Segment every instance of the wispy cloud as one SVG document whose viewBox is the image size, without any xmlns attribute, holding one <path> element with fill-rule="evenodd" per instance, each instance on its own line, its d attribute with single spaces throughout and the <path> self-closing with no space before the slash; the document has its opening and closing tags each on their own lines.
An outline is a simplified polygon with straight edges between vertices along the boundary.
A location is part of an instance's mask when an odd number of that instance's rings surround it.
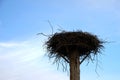
<svg viewBox="0 0 120 80">
<path fill-rule="evenodd" d="M 0 66 L 1 64 L 0 69 L 0 80 L 54 80 L 58 79 L 56 80 L 61 80 L 63 79 L 68 80 L 68 76 L 63 74 L 64 73 L 58 72 L 56 71 L 56 67 L 54 70 L 54 66 L 53 66 L 45 59 L 44 58 L 45 51 L 44 51 L 42 46 L 44 41 L 42 41 L 39 39 L 34 39 L 32 40 L 28 40 L 20 42 L 0 42 Z"/>
<path fill-rule="evenodd" d="M 23 45 L 19 43 L 9 42 L 0 42 L 0 47 L 4 47 L 7 48 L 10 47 L 8 48 L 12 47 L 16 47 L 21 46 Z"/>
</svg>

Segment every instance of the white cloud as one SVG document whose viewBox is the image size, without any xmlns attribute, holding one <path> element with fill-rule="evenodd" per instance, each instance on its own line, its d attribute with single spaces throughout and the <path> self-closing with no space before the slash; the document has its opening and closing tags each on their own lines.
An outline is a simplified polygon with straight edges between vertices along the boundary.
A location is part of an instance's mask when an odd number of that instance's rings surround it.
<svg viewBox="0 0 120 80">
<path fill-rule="evenodd" d="M 54 80 L 58 79 L 56 80 L 61 80 L 63 79 L 68 80 L 68 76 L 58 71 L 58 73 L 55 67 L 54 69 L 54 65 L 50 65 L 52 64 L 50 63 L 45 59 L 44 55 L 45 51 L 44 51 L 42 46 L 44 41 L 43 41 L 39 39 L 34 38 L 33 40 L 29 40 L 21 42 L 0 42 L 0 66 L 1 64 L 0 69 L 0 80 Z"/>
<path fill-rule="evenodd" d="M 7 42 L 0 42 L 0 47 L 12 47 L 23 46 L 19 43 L 15 43 L 9 42 L 5 43 Z"/>
</svg>

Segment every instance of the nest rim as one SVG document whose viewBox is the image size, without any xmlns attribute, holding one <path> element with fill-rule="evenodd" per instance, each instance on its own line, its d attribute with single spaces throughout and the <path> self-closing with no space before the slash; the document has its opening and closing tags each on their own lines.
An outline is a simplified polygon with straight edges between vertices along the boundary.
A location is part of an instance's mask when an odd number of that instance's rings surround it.
<svg viewBox="0 0 120 80">
<path fill-rule="evenodd" d="M 79 31 L 64 31 L 62 32 L 56 33 L 52 35 L 48 38 L 48 40 L 45 44 L 47 48 L 47 51 L 50 53 L 48 54 L 49 58 L 57 57 L 55 58 L 58 59 L 62 58 L 69 61 L 69 53 L 70 55 L 71 50 L 75 50 L 76 49 L 78 51 L 79 55 L 79 57 L 82 57 L 89 56 L 93 54 L 94 55 L 98 55 L 96 54 L 101 52 L 101 48 L 102 49 L 105 47 L 101 44 L 105 43 L 105 41 L 99 39 L 97 36 L 87 32 Z M 81 42 L 81 43 L 78 44 L 75 40 L 73 40 L 78 37 L 79 39 L 77 40 L 81 40 L 77 42 Z M 65 39 L 68 38 L 66 41 L 66 45 L 65 43 Z M 80 51 L 80 49 L 85 49 L 82 51 Z M 73 35 L 71 38 L 70 36 L 73 34 Z M 81 38 L 84 38 L 83 41 L 82 40 Z M 69 42 L 72 41 L 73 41 L 73 43 Z M 90 44 L 92 43 L 93 43 L 92 46 Z M 84 41 L 85 38 L 86 41 Z M 76 35 L 76 37 L 74 36 Z M 76 44 L 74 43 L 76 42 Z M 89 44 L 87 43 L 91 43 Z M 70 51 L 68 51 L 69 49 Z M 69 40 L 70 39 L 72 40 Z"/>
</svg>

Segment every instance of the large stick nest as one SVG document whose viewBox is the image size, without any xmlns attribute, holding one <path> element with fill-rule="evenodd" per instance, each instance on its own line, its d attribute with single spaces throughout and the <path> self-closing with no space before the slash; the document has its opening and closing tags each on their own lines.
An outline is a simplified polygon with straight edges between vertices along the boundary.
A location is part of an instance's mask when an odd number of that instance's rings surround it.
<svg viewBox="0 0 120 80">
<path fill-rule="evenodd" d="M 64 31 L 62 32 L 53 34 L 53 35 L 49 37 L 48 41 L 46 42 L 47 48 L 47 49 L 49 52 L 49 57 L 51 58 L 55 57 L 57 59 L 62 58 L 68 62 L 69 62 L 69 58 L 70 54 L 71 54 L 75 51 L 77 51 L 78 55 L 81 58 L 79 59 L 84 59 L 84 57 L 87 57 L 92 54 L 97 55 L 97 53 L 99 53 L 101 48 L 103 48 L 103 45 L 101 44 L 105 43 L 101 40 L 99 40 L 97 36 L 87 32 L 78 31 L 68 32 Z"/>
</svg>

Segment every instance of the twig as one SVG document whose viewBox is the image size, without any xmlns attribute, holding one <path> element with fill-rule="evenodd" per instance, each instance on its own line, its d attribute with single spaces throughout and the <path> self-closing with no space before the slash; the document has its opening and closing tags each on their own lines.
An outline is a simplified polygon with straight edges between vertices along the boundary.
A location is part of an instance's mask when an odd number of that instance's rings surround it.
<svg viewBox="0 0 120 80">
<path fill-rule="evenodd" d="M 43 33 L 37 33 L 37 35 L 42 35 L 48 37 L 51 35 L 47 35 Z"/>
<path fill-rule="evenodd" d="M 54 31 L 53 28 L 53 27 L 50 21 L 48 19 L 48 22 L 52 30 L 52 36 Z"/>
</svg>

